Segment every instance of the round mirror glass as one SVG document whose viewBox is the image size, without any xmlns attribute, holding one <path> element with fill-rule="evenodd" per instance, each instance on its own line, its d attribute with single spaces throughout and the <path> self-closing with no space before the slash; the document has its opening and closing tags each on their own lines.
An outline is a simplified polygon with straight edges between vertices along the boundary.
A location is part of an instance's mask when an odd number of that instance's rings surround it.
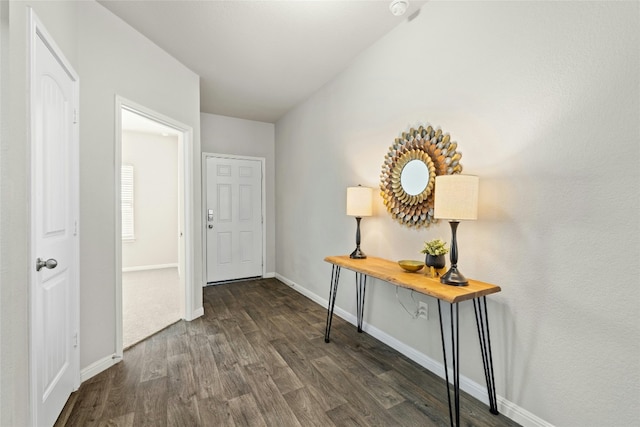
<svg viewBox="0 0 640 427">
<path fill-rule="evenodd" d="M 429 182 L 429 170 L 426 164 L 420 160 L 414 159 L 407 163 L 402 170 L 400 179 L 403 190 L 409 195 L 413 196 L 423 193 Z"/>
</svg>

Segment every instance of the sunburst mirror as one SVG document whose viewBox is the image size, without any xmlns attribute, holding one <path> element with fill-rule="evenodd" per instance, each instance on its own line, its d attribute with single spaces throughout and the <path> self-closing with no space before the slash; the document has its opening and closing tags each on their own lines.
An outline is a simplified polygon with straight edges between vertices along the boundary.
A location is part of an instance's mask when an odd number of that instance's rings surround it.
<svg viewBox="0 0 640 427">
<path fill-rule="evenodd" d="M 437 222 L 433 215 L 433 193 L 435 177 L 439 175 L 462 173 L 462 167 L 460 163 L 461 153 L 457 151 L 457 143 L 452 141 L 449 134 L 444 134 L 441 129 L 434 129 L 431 125 L 426 125 L 404 132 L 394 141 L 385 157 L 382 167 L 380 190 L 387 210 L 395 220 L 409 227 L 421 228 Z"/>
</svg>

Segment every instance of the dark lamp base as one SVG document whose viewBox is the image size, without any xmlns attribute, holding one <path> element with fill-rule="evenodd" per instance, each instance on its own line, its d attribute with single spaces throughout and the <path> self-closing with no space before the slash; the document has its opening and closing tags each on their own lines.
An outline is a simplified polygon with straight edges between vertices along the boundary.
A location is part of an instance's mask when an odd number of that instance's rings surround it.
<svg viewBox="0 0 640 427">
<path fill-rule="evenodd" d="M 350 258 L 355 259 L 363 259 L 367 258 L 365 254 L 361 251 L 360 247 L 359 246 L 350 254 Z"/>
<path fill-rule="evenodd" d="M 453 266 L 440 278 L 440 282 L 447 285 L 456 286 L 467 286 L 468 282 L 466 278 L 458 271 L 457 266 Z"/>
</svg>

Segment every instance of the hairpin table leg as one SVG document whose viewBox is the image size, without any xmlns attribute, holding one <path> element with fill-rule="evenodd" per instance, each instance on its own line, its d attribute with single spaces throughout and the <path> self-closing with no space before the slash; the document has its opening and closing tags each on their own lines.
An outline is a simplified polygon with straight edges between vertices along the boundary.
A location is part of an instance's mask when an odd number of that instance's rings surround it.
<svg viewBox="0 0 640 427">
<path fill-rule="evenodd" d="M 330 342 L 330 338 L 329 338 L 332 320 L 333 313 L 335 305 L 335 301 L 337 292 L 341 267 L 337 265 L 333 265 L 332 270 L 332 274 L 330 288 L 330 293 L 328 303 L 327 312 L 327 316 L 325 332 L 325 342 L 328 343 Z"/>
<path fill-rule="evenodd" d="M 357 329 L 359 333 L 362 333 L 363 316 L 366 286 L 366 282 L 367 276 L 364 274 L 356 272 L 356 279 L 357 317 Z"/>
<path fill-rule="evenodd" d="M 486 303 L 486 297 L 473 299 L 474 308 L 482 358 L 488 394 L 490 409 L 491 414 L 499 415 L 497 405 L 497 399 L 495 387 L 495 380 L 493 368 L 491 346 L 488 317 Z"/>
<path fill-rule="evenodd" d="M 450 332 L 453 376 L 453 393 L 454 401 L 451 400 L 451 393 L 449 380 L 448 361 L 446 350 L 446 340 L 443 325 L 442 316 L 441 301 L 438 299 L 438 304 L 440 327 L 443 353 L 443 357 L 445 373 L 445 379 L 447 390 L 450 423 L 451 427 L 460 426 L 460 398 L 459 363 L 459 339 L 458 316 L 458 303 L 450 304 L 450 310 L 451 328 Z"/>
</svg>

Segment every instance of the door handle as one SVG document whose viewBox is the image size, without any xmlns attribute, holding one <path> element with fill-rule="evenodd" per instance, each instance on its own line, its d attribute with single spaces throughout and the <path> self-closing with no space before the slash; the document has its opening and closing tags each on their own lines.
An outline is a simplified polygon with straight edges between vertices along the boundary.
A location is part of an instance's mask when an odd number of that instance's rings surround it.
<svg viewBox="0 0 640 427">
<path fill-rule="evenodd" d="M 58 264 L 57 260 L 53 259 L 49 259 L 45 261 L 40 258 L 37 258 L 36 263 L 36 271 L 40 271 L 44 266 L 48 269 L 55 269 Z"/>
</svg>

